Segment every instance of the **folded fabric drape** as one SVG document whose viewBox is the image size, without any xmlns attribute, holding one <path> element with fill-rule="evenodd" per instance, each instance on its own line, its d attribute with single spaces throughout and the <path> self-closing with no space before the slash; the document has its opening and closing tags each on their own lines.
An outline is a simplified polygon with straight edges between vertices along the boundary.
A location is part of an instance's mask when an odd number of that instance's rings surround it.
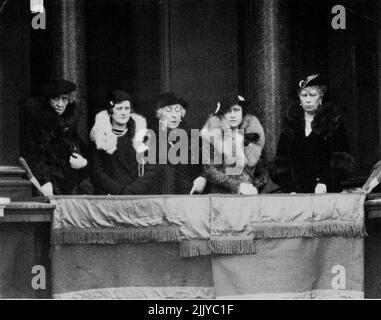
<svg viewBox="0 0 381 320">
<path fill-rule="evenodd" d="M 364 222 L 364 208 L 365 194 L 354 193 L 352 194 L 331 194 L 317 195 L 313 194 L 291 195 L 229 196 L 225 195 L 199 196 L 72 196 L 51 197 L 51 203 L 56 205 L 52 226 L 52 244 L 114 244 L 130 242 L 165 241 L 180 241 L 180 256 L 191 256 L 215 254 L 248 254 L 255 253 L 255 239 L 282 238 L 306 238 L 335 236 L 350 237 L 363 237 L 365 233 Z"/>
</svg>

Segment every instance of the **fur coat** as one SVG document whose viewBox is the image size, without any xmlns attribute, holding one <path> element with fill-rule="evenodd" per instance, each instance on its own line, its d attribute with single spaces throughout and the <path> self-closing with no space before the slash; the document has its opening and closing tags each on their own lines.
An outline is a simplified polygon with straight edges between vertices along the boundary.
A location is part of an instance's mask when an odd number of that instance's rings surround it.
<svg viewBox="0 0 381 320">
<path fill-rule="evenodd" d="M 75 152 L 81 154 L 84 158 L 88 159 L 88 151 L 87 146 L 78 133 L 78 126 L 79 112 L 75 102 L 69 103 L 61 116 L 49 105 L 46 98 L 31 98 L 26 103 L 26 122 L 23 128 L 23 139 L 22 154 L 25 158 L 35 176 L 41 185 L 51 181 L 53 188 L 54 195 L 66 195 L 87 193 L 80 189 L 80 184 L 87 177 L 88 173 L 87 166 L 79 170 L 75 170 L 71 168 L 69 160 L 72 153 Z"/>
<path fill-rule="evenodd" d="M 320 106 L 311 125 L 312 131 L 307 138 L 305 135 L 305 125 L 304 112 L 301 106 L 297 103 L 293 104 L 287 113 L 282 132 L 278 144 L 276 156 L 270 172 L 271 178 L 279 185 L 283 192 L 313 193 L 316 185 L 318 181 L 327 185 L 327 192 L 338 192 L 342 191 L 341 182 L 349 176 L 353 170 L 354 166 L 354 159 L 349 153 L 349 147 L 344 126 L 340 115 L 335 105 L 329 102 L 327 102 Z"/>
<path fill-rule="evenodd" d="M 224 118 L 216 115 L 211 116 L 206 123 L 201 132 L 203 143 L 203 160 L 205 177 L 212 186 L 211 193 L 226 193 L 239 194 L 240 183 L 246 183 L 253 184 L 260 192 L 267 182 L 268 174 L 261 157 L 263 148 L 265 143 L 265 137 L 263 128 L 259 121 L 254 115 L 246 114 L 239 128 L 241 132 L 234 130 L 230 130 L 230 126 Z M 252 134 L 253 142 L 244 147 L 244 140 L 246 134 Z M 205 149 L 205 144 L 211 147 Z"/>
<path fill-rule="evenodd" d="M 135 113 L 132 113 L 127 126 L 128 131 L 125 135 L 118 137 L 113 133 L 109 114 L 105 110 L 96 115 L 95 123 L 90 133 L 90 139 L 94 142 L 91 163 L 91 178 L 94 188 L 96 194 L 155 194 L 153 181 L 156 181 L 158 172 L 150 165 L 137 160 L 146 151 L 148 147 L 144 140 L 147 130 L 147 123 L 144 117 Z M 144 167 L 144 174 L 141 173 Z"/>
</svg>

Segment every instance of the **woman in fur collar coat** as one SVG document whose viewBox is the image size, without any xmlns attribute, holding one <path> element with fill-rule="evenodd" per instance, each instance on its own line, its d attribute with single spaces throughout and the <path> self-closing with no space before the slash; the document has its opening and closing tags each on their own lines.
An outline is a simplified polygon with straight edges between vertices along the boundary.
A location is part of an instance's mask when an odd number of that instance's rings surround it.
<svg viewBox="0 0 381 320">
<path fill-rule="evenodd" d="M 147 150 L 147 146 L 144 142 L 147 129 L 146 118 L 133 112 L 131 100 L 130 96 L 126 92 L 117 90 L 108 94 L 106 98 L 106 110 L 102 111 L 96 115 L 95 123 L 90 133 L 90 139 L 95 143 L 91 165 L 91 179 L 94 186 L 94 194 L 101 194 L 123 195 L 134 194 L 151 194 L 155 193 L 152 187 L 156 177 L 157 173 L 151 166 L 146 164 L 142 161 L 138 162 L 139 157 L 136 155 L 142 155 Z"/>
<path fill-rule="evenodd" d="M 222 99 L 218 104 L 215 114 L 210 117 L 201 132 L 202 139 L 204 140 L 203 147 L 203 153 L 204 173 L 207 180 L 211 185 L 211 193 L 217 193 L 246 194 L 258 194 L 265 186 L 268 180 L 268 173 L 261 156 L 265 141 L 264 130 L 258 119 L 253 115 L 245 113 L 249 102 L 239 95 Z M 204 147 L 210 145 L 210 149 Z"/>
<path fill-rule="evenodd" d="M 349 147 L 344 127 L 337 109 L 330 101 L 322 101 L 327 90 L 324 79 L 318 75 L 311 75 L 305 80 L 300 82 L 298 93 L 300 101 L 292 105 L 287 114 L 284 125 L 278 144 L 276 158 L 271 169 L 271 177 L 280 187 L 283 192 L 311 193 L 338 192 L 342 191 L 341 182 L 349 176 L 354 166 L 354 159 L 349 153 Z"/>
</svg>

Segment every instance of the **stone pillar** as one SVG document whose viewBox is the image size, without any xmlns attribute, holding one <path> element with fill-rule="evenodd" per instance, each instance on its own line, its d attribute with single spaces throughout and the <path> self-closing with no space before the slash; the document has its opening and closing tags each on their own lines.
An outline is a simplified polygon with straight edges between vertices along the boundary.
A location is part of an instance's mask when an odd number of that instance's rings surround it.
<svg viewBox="0 0 381 320">
<path fill-rule="evenodd" d="M 377 82 L 378 90 L 378 122 L 378 145 L 378 149 L 376 153 L 378 159 L 381 159 L 381 29 L 379 25 L 378 24 L 377 33 L 377 59 L 378 61 L 377 66 L 378 84 Z M 381 3 L 379 0 L 377 3 L 377 21 L 380 21 L 381 17 Z"/>
<path fill-rule="evenodd" d="M 81 111 L 80 126 L 80 134 L 84 139 L 88 140 L 88 117 L 87 94 L 87 78 L 86 33 L 85 35 L 86 25 L 85 13 L 86 5 L 86 0 L 51 0 L 46 4 L 47 16 L 47 28 L 51 45 L 49 54 L 51 60 L 50 72 L 52 77 L 61 77 L 72 81 L 77 84 L 77 89 L 73 95 Z"/>
<path fill-rule="evenodd" d="M 291 54 L 289 48 L 289 32 L 288 17 L 289 15 L 288 0 L 249 0 L 248 16 L 247 55 L 248 74 L 247 75 L 247 87 L 248 95 L 252 102 L 253 112 L 258 115 L 265 129 L 266 137 L 266 156 L 268 160 L 272 160 L 275 156 L 277 144 L 281 129 L 281 119 L 290 102 L 291 87 L 290 68 Z"/>
<path fill-rule="evenodd" d="M 25 178 L 25 172 L 20 167 L 18 160 L 20 153 L 20 127 L 22 124 L 22 106 L 24 101 L 30 96 L 30 59 L 29 61 L 30 49 L 29 43 L 30 37 L 30 24 L 31 18 L 28 0 L 3 2 L 0 6 L 0 197 L 10 197 L 12 201 L 17 200 L 28 200 L 31 196 L 31 184 Z"/>
</svg>

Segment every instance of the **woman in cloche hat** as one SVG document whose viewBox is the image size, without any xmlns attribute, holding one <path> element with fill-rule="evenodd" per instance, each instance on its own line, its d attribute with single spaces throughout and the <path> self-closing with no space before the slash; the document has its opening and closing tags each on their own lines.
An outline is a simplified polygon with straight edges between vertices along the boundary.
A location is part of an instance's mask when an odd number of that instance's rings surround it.
<svg viewBox="0 0 381 320">
<path fill-rule="evenodd" d="M 342 119 L 336 106 L 326 98 L 327 86 L 325 79 L 320 74 L 314 74 L 299 82 L 298 93 L 299 101 L 291 105 L 286 117 L 278 144 L 276 156 L 270 172 L 271 177 L 280 187 L 283 192 L 312 193 L 338 192 L 342 191 L 341 182 L 349 176 L 354 166 L 354 159 L 349 153 L 349 147 Z"/>
</svg>

